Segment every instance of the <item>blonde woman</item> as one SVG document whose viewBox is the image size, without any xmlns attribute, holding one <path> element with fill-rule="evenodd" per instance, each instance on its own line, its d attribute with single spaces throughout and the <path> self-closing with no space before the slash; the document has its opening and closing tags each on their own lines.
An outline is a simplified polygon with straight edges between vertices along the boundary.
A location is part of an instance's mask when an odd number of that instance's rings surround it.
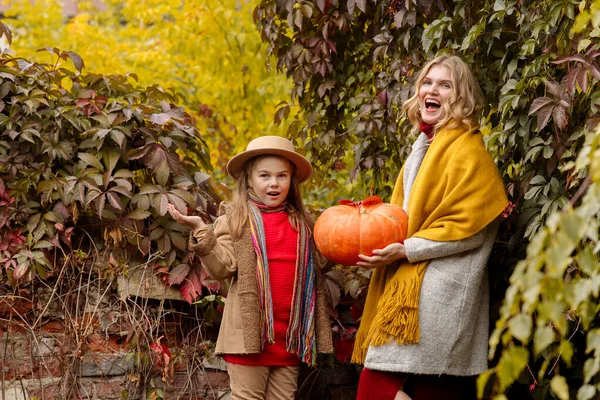
<svg viewBox="0 0 600 400">
<path fill-rule="evenodd" d="M 420 133 L 400 173 L 390 202 L 402 206 L 409 215 L 408 237 L 403 244 L 396 243 L 374 252 L 373 257 L 363 256 L 360 265 L 374 269 L 352 360 L 365 365 L 360 379 L 357 400 L 388 400 L 411 399 L 462 400 L 475 399 L 475 377 L 487 369 L 488 317 L 489 298 L 486 265 L 496 234 L 498 217 L 508 203 L 503 182 L 494 161 L 486 150 L 476 120 L 483 98 L 480 88 L 468 66 L 457 56 L 440 56 L 427 63 L 416 80 L 414 96 L 403 105 L 403 111 Z"/>
</svg>

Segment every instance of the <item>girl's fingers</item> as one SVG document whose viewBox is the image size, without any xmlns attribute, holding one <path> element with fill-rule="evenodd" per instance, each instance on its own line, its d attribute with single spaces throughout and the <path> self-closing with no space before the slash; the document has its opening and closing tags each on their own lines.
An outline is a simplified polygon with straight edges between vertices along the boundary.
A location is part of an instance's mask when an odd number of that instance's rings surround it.
<svg viewBox="0 0 600 400">
<path fill-rule="evenodd" d="M 169 203 L 167 207 L 168 212 L 175 221 L 181 224 L 194 228 L 194 229 L 201 228 L 205 225 L 201 218 L 197 216 L 188 216 L 183 214 L 176 209 L 173 204 Z"/>
</svg>

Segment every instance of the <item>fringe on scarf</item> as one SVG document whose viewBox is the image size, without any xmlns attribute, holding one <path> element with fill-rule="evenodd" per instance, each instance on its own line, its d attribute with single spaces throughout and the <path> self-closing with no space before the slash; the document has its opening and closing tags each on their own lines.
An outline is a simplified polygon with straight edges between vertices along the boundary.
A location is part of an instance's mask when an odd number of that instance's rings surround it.
<svg viewBox="0 0 600 400">
<path fill-rule="evenodd" d="M 286 350 L 295 354 L 304 362 L 312 366 L 316 363 L 317 354 L 316 347 L 316 324 L 315 320 L 316 296 L 316 278 L 310 229 L 299 218 L 295 217 L 294 225 L 298 227 L 298 235 L 295 279 L 289 325 L 286 334 Z M 271 208 L 263 204 L 253 191 L 249 191 L 249 202 L 251 235 L 254 248 L 257 258 L 257 267 L 256 274 L 260 305 L 261 343 L 261 350 L 268 344 L 274 343 L 274 331 L 273 310 L 263 218 L 261 214 L 285 211 L 288 207 L 286 202 L 275 208 Z"/>
<path fill-rule="evenodd" d="M 302 223 L 299 234 L 297 250 L 298 255 L 296 269 L 297 270 L 292 301 L 293 308 L 291 313 L 289 326 L 286 334 L 287 350 L 299 356 L 302 361 L 312 366 L 316 363 L 316 346 L 315 309 L 316 305 L 315 276 L 313 257 L 309 239 L 309 229 Z"/>
<path fill-rule="evenodd" d="M 418 274 L 414 274 L 403 279 L 393 278 L 386 286 L 385 291 L 377 303 L 377 310 L 386 310 L 386 312 L 377 312 L 368 329 L 360 330 L 357 335 L 351 361 L 353 363 L 364 363 L 369 346 L 380 346 L 393 340 L 398 344 L 418 343 L 420 339 L 418 309 L 420 293 L 421 280 Z"/>
</svg>

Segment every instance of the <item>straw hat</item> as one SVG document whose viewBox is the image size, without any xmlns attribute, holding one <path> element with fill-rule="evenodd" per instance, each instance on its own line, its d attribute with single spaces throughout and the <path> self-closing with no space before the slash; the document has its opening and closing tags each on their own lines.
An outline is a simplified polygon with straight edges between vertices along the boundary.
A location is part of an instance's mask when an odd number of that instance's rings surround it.
<svg viewBox="0 0 600 400">
<path fill-rule="evenodd" d="M 312 175 L 312 165 L 306 158 L 295 151 L 293 143 L 285 138 L 277 136 L 262 136 L 251 141 L 247 146 L 246 151 L 242 152 L 231 158 L 227 165 L 227 171 L 233 178 L 237 178 L 243 167 L 244 163 L 255 156 L 264 155 L 274 155 L 284 157 L 293 163 L 296 167 L 296 176 L 299 182 L 303 182 Z"/>
</svg>

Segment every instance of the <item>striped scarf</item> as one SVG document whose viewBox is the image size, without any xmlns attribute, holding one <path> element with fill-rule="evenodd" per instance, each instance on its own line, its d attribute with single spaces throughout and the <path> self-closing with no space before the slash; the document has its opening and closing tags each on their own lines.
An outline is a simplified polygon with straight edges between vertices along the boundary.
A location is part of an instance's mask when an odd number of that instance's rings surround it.
<svg viewBox="0 0 600 400">
<path fill-rule="evenodd" d="M 304 362 L 312 366 L 316 364 L 315 315 L 316 300 L 315 281 L 315 274 L 312 247 L 312 242 L 309 228 L 297 215 L 294 209 L 285 202 L 274 208 L 266 206 L 253 191 L 248 191 L 251 234 L 253 244 L 257 257 L 257 268 L 256 273 L 260 305 L 261 341 L 261 350 L 265 343 L 272 344 L 274 340 L 273 307 L 271 293 L 265 234 L 262 213 L 271 213 L 287 211 L 293 216 L 292 224 L 298 233 L 296 268 L 292 305 L 289 324 L 286 336 L 286 345 L 287 351 L 294 353 Z"/>
</svg>

